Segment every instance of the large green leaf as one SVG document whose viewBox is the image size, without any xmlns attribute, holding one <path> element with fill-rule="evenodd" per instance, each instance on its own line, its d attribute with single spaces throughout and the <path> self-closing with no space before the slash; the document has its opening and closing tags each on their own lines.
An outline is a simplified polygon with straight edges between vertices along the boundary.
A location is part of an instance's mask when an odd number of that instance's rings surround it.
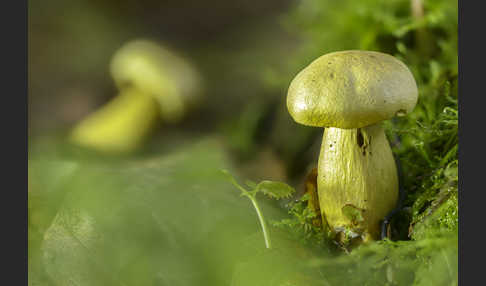
<svg viewBox="0 0 486 286">
<path fill-rule="evenodd" d="M 130 158 L 111 160 L 80 160 L 75 156 L 65 158 L 62 165 L 58 157 L 54 160 L 47 160 L 44 153 L 39 160 L 34 155 L 29 162 L 32 176 L 43 173 L 43 180 L 51 183 L 35 184 L 39 197 L 51 198 L 57 189 L 58 204 L 50 204 L 50 216 L 43 223 L 49 225 L 41 230 L 42 241 L 39 245 L 41 267 L 31 267 L 31 277 L 44 272 L 53 285 L 222 285 L 229 283 L 233 264 L 242 256 L 249 255 L 240 246 L 242 239 L 257 232 L 260 236 L 257 248 L 264 248 L 264 242 L 259 229 L 258 220 L 248 200 L 244 200 L 222 176 L 220 169 L 232 169 L 220 143 L 216 139 L 207 138 L 194 143 L 182 145 L 179 149 L 167 154 L 156 154 L 148 158 Z M 264 203 L 263 212 L 270 218 L 279 216 L 281 212 L 268 203 Z M 53 183 L 66 172 L 62 185 Z M 31 211 L 43 208 L 33 205 Z"/>
</svg>

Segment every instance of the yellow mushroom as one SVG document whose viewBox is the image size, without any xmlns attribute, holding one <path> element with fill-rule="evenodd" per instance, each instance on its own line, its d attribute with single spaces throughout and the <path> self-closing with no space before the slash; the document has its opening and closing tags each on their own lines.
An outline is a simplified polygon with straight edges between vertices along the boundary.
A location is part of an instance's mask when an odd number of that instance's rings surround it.
<svg viewBox="0 0 486 286">
<path fill-rule="evenodd" d="M 289 113 L 297 123 L 310 126 L 325 127 L 318 164 L 318 194 L 321 213 L 322 217 L 334 233 L 346 233 L 366 241 L 379 238 L 379 222 L 395 207 L 398 197 L 398 181 L 397 170 L 390 146 L 380 122 L 396 116 L 402 116 L 412 111 L 416 104 L 418 96 L 417 85 L 411 72 L 402 62 L 392 56 L 377 52 L 352 50 L 330 53 L 319 57 L 297 75 L 290 84 L 287 97 L 287 105 Z"/>
<path fill-rule="evenodd" d="M 165 48 L 147 40 L 136 40 L 128 43 L 121 47 L 115 54 L 112 60 L 110 70 L 120 94 L 114 98 L 104 106 L 90 115 L 73 128 L 70 139 L 77 144 L 103 151 L 114 152 L 128 152 L 137 148 L 160 121 L 175 123 L 182 119 L 189 108 L 199 101 L 201 93 L 201 81 L 198 74 L 188 62 Z"/>
</svg>

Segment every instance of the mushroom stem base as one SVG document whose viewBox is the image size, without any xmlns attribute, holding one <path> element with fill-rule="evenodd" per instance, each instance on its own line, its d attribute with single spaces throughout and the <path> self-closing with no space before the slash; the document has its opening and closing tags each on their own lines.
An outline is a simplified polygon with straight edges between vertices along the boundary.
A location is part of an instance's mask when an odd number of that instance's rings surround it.
<svg viewBox="0 0 486 286">
<path fill-rule="evenodd" d="M 357 236 L 366 241 L 379 238 L 379 223 L 396 205 L 398 197 L 398 179 L 396 166 L 391 149 L 381 124 L 376 124 L 357 129 L 325 128 L 318 165 L 318 191 L 319 201 L 323 222 L 327 224 L 334 233 L 351 234 L 351 238 Z"/>
</svg>

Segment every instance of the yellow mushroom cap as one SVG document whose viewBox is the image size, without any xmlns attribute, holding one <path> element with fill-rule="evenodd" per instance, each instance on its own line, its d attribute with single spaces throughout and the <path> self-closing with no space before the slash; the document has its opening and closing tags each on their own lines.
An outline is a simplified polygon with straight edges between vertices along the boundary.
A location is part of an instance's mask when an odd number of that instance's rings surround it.
<svg viewBox="0 0 486 286">
<path fill-rule="evenodd" d="M 416 104 L 418 97 L 418 91 L 416 83 L 412 74 L 406 65 L 391 55 L 370 51 L 351 50 L 330 53 L 322 56 L 315 60 L 298 74 L 290 84 L 287 97 L 287 107 L 294 120 L 303 125 L 323 127 L 333 127 L 347 129 L 364 127 L 390 118 L 397 115 L 402 116 L 412 111 Z"/>
<path fill-rule="evenodd" d="M 122 89 L 129 86 L 149 95 L 153 95 L 160 104 L 161 115 L 164 120 L 174 122 L 180 119 L 184 114 L 188 105 L 192 104 L 199 99 L 201 86 L 201 81 L 198 74 L 190 64 L 186 60 L 163 47 L 147 40 L 135 40 L 123 45 L 115 54 L 111 62 L 111 73 L 118 88 Z"/>
</svg>

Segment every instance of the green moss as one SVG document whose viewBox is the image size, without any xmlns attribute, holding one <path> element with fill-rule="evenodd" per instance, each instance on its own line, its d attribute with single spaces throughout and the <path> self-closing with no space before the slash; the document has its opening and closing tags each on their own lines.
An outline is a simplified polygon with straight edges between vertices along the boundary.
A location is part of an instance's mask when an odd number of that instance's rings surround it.
<svg viewBox="0 0 486 286">
<path fill-rule="evenodd" d="M 272 226 L 285 230 L 295 239 L 306 245 L 317 245 L 322 246 L 326 243 L 325 238 L 330 236 L 327 226 L 323 227 L 318 226 L 313 222 L 318 216 L 318 214 L 308 207 L 308 202 L 310 198 L 309 194 L 304 194 L 302 197 L 287 204 L 289 217 L 281 220 L 272 222 Z"/>
</svg>

